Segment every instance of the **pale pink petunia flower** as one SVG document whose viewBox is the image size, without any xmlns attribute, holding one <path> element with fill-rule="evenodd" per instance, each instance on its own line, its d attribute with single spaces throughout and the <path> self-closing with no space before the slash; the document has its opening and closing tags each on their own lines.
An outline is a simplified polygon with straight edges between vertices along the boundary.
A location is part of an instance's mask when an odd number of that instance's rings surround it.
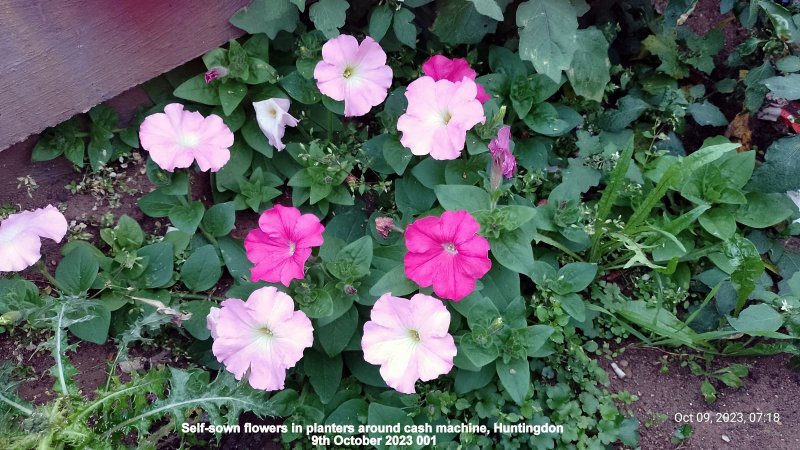
<svg viewBox="0 0 800 450">
<path fill-rule="evenodd" d="M 477 74 L 469 65 L 466 59 L 460 58 L 451 59 L 441 55 L 434 55 L 423 64 L 422 69 L 424 74 L 438 80 L 444 79 L 456 82 L 460 81 L 465 77 L 475 81 Z M 476 82 L 477 90 L 476 99 L 483 104 L 491 98 L 485 91 L 482 85 Z"/>
<path fill-rule="evenodd" d="M 301 311 L 294 311 L 294 300 L 288 295 L 279 291 L 274 287 L 264 287 L 253 292 L 245 302 L 239 299 L 228 299 L 222 302 L 221 308 L 211 308 L 206 322 L 213 338 L 212 353 L 238 381 L 249 371 L 248 382 L 255 389 L 271 391 L 283 389 L 287 370 L 292 367 L 302 358 L 304 350 L 313 344 L 313 328 L 310 319 Z"/>
<path fill-rule="evenodd" d="M 234 135 L 219 116 L 212 114 L 205 118 L 198 112 L 185 111 L 183 104 L 173 103 L 165 106 L 164 113 L 157 113 L 146 117 L 139 130 L 140 141 L 143 149 L 147 150 L 155 163 L 164 170 L 172 172 L 177 168 L 188 168 L 195 160 L 202 171 L 218 172 L 230 159 L 230 148 L 234 141 Z"/>
<path fill-rule="evenodd" d="M 272 98 L 253 103 L 257 122 L 261 130 L 267 138 L 270 145 L 279 151 L 284 149 L 285 145 L 282 141 L 284 136 L 286 127 L 295 127 L 298 123 L 298 119 L 289 114 L 290 100 L 282 98 Z"/>
<path fill-rule="evenodd" d="M 481 225 L 466 211 L 445 211 L 441 217 L 430 216 L 419 219 L 407 227 L 405 234 L 405 241 L 408 251 L 404 258 L 405 273 L 407 277 L 423 287 L 433 286 L 434 293 L 439 297 L 458 301 L 470 294 L 475 289 L 475 280 L 485 275 L 491 269 L 491 261 L 488 257 L 489 243 L 485 238 L 477 235 Z"/>
<path fill-rule="evenodd" d="M 401 143 L 412 151 L 414 155 L 429 155 L 436 160 L 450 160 L 458 158 L 465 145 L 467 131 L 479 123 L 485 123 L 484 111 L 479 101 L 475 99 L 476 85 L 473 81 L 467 78 L 455 83 L 448 80 L 435 81 L 432 77 L 424 76 L 410 83 L 405 93 L 408 100 L 407 110 L 398 120 L 397 129 L 402 132 Z"/>
<path fill-rule="evenodd" d="M 457 349 L 452 336 L 448 332 L 451 316 L 441 300 L 422 294 L 416 294 L 409 300 L 386 293 L 377 300 L 371 311 L 371 320 L 365 323 L 361 342 L 365 361 L 375 365 L 380 365 L 380 373 L 387 385 L 402 393 L 411 394 L 415 392 L 416 380 L 429 381 L 450 372 Z"/>
<path fill-rule="evenodd" d="M 302 279 L 304 275 L 304 264 L 311 254 L 311 248 L 324 244 L 322 234 L 324 227 L 314 214 L 303 214 L 296 208 L 276 205 L 262 214 L 259 219 L 259 228 L 250 231 L 244 242 L 247 258 L 256 265 L 251 270 L 252 282 L 261 280 L 273 283 L 281 283 L 288 287 L 293 279 Z"/>
<path fill-rule="evenodd" d="M 319 90 L 325 95 L 338 101 L 344 101 L 344 116 L 361 116 L 367 114 L 373 106 L 377 106 L 385 100 L 388 90 L 391 85 L 393 73 L 391 68 L 386 63 L 386 54 L 377 42 L 368 36 L 359 44 L 355 37 L 348 35 L 340 35 L 324 43 L 322 50 L 322 60 L 316 65 L 314 74 Z"/>
<path fill-rule="evenodd" d="M 511 126 L 503 126 L 498 130 L 498 134 L 496 138 L 491 140 L 488 146 L 493 160 L 492 172 L 498 171 L 504 177 L 509 179 L 513 177 L 517 167 L 516 160 L 510 149 L 511 143 L 510 134 Z"/>
<path fill-rule="evenodd" d="M 12 214 L 0 223 L 0 265 L 0 272 L 16 272 L 21 271 L 35 264 L 41 257 L 41 238 L 46 238 L 59 242 L 64 238 L 68 228 L 67 220 L 60 211 L 51 204 L 44 208 Z"/>
</svg>

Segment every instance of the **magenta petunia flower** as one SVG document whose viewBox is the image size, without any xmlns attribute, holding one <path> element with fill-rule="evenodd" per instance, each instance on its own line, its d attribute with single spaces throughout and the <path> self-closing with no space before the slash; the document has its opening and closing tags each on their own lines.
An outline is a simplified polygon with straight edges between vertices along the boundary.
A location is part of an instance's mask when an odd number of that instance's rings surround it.
<svg viewBox="0 0 800 450">
<path fill-rule="evenodd" d="M 373 106 L 377 106 L 386 98 L 388 89 L 391 85 L 393 73 L 391 68 L 386 63 L 386 55 L 382 48 L 371 37 L 367 37 L 359 44 L 355 37 L 348 35 L 340 35 L 324 43 L 322 50 L 322 60 L 316 65 L 314 74 L 319 90 L 325 95 L 339 101 L 344 101 L 344 116 L 361 116 L 367 114 Z"/>
<path fill-rule="evenodd" d="M 408 100 L 408 109 L 398 120 L 397 129 L 402 132 L 401 143 L 416 155 L 430 154 L 432 158 L 439 160 L 450 160 L 458 158 L 465 145 L 467 131 L 479 123 L 485 123 L 484 112 L 480 102 L 475 99 L 476 85 L 472 80 L 465 78 L 458 82 L 443 80 L 435 81 L 432 77 L 424 76 L 410 83 L 405 94 Z"/>
<path fill-rule="evenodd" d="M 239 299 L 228 299 L 222 302 L 221 308 L 211 308 L 206 322 L 213 338 L 212 351 L 216 358 L 239 380 L 249 371 L 248 381 L 252 388 L 270 391 L 284 389 L 286 370 L 292 367 L 302 358 L 304 350 L 313 344 L 313 329 L 310 319 L 301 311 L 295 311 L 293 298 L 273 287 L 264 287 L 253 292 L 245 302 Z"/>
<path fill-rule="evenodd" d="M 404 257 L 405 275 L 422 287 L 433 286 L 433 290 L 439 297 L 458 301 L 470 294 L 475 289 L 475 280 L 480 278 L 490 270 L 491 264 L 488 254 L 490 246 L 487 240 L 477 234 L 480 228 L 479 223 L 466 211 L 445 211 L 441 217 L 430 216 L 419 219 L 407 227 L 405 234 L 405 241 L 408 252 Z"/>
<path fill-rule="evenodd" d="M 476 72 L 470 67 L 466 59 L 461 58 L 451 59 L 441 55 L 434 55 L 423 64 L 422 69 L 424 74 L 433 78 L 438 81 L 444 79 L 454 82 L 460 81 L 465 77 L 475 81 L 477 76 Z M 476 99 L 483 104 L 491 98 L 480 84 L 476 82 L 477 90 Z"/>
<path fill-rule="evenodd" d="M 491 140 L 488 146 L 493 160 L 493 173 L 496 169 L 501 172 L 502 176 L 509 179 L 513 177 L 517 167 L 515 158 L 510 149 L 511 142 L 510 137 L 510 126 L 503 126 L 498 130 L 498 134 L 496 138 Z"/>
<path fill-rule="evenodd" d="M 311 254 L 311 247 L 323 245 L 322 233 L 325 228 L 314 214 L 303 214 L 296 208 L 276 205 L 262 214 L 259 219 L 259 228 L 250 231 L 244 242 L 247 258 L 256 265 L 251 270 L 252 282 L 263 280 L 272 283 L 281 283 L 287 287 L 293 279 L 302 279 L 304 275 L 304 264 Z"/>
<path fill-rule="evenodd" d="M 204 117 L 198 112 L 185 111 L 183 104 L 173 103 L 165 106 L 164 113 L 157 113 L 146 117 L 140 128 L 139 134 L 142 148 L 148 151 L 154 162 L 165 171 L 172 172 L 177 168 L 188 168 L 196 161 L 201 170 L 217 172 L 230 160 L 229 148 L 233 145 L 234 135 L 220 117 L 214 114 Z"/>
<path fill-rule="evenodd" d="M 46 238 L 59 242 L 64 238 L 68 228 L 67 220 L 60 211 L 51 204 L 44 208 L 12 214 L 0 223 L 0 265 L 0 272 L 16 272 L 21 271 L 35 264 L 41 257 L 41 238 Z"/>
<path fill-rule="evenodd" d="M 290 105 L 290 100 L 282 98 L 272 98 L 253 103 L 254 108 L 258 125 L 268 140 L 269 144 L 279 151 L 284 149 L 285 145 L 282 141 L 287 126 L 294 127 L 298 125 L 298 120 L 288 113 Z"/>
<path fill-rule="evenodd" d="M 362 345 L 365 361 L 375 365 L 380 365 L 380 373 L 386 384 L 402 393 L 411 394 L 415 392 L 416 380 L 429 381 L 450 372 L 457 350 L 453 337 L 448 332 L 451 316 L 441 300 L 422 294 L 416 294 L 409 300 L 386 293 L 377 300 L 371 311 L 371 320 L 365 323 L 363 332 Z"/>
</svg>

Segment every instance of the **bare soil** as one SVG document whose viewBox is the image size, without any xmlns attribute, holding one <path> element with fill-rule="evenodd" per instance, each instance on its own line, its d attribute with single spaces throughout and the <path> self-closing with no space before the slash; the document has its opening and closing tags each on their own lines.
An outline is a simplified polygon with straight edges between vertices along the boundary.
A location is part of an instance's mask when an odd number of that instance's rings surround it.
<svg viewBox="0 0 800 450">
<path fill-rule="evenodd" d="M 713 362 L 715 370 L 735 362 L 750 365 L 750 372 L 740 389 L 729 388 L 716 380 L 712 381 L 717 390 L 717 401 L 709 406 L 699 391 L 704 378 L 693 375 L 687 367 L 681 367 L 680 358 L 661 349 L 631 347 L 614 360 L 627 375 L 622 379 L 616 376 L 610 365 L 612 361 L 604 360 L 599 362 L 607 371 L 611 380 L 610 391 L 618 393 L 626 390 L 640 399 L 629 406 L 620 404 L 620 407 L 635 415 L 640 422 L 641 449 L 718 449 L 747 450 L 757 448 L 772 450 L 795 450 L 800 448 L 800 414 L 795 400 L 800 386 L 800 374 L 789 367 L 789 354 L 765 357 L 719 358 Z M 696 418 L 699 413 L 708 413 L 712 422 L 692 422 L 693 436 L 677 446 L 671 443 L 673 432 L 683 424 L 676 421 L 676 415 L 692 415 Z M 766 421 L 766 413 L 780 414 L 780 424 Z M 667 374 L 661 373 L 662 357 L 668 357 Z M 741 413 L 743 421 L 739 422 L 737 414 L 727 415 L 734 421 L 725 422 L 725 413 Z M 763 413 L 759 422 L 757 413 Z"/>
</svg>

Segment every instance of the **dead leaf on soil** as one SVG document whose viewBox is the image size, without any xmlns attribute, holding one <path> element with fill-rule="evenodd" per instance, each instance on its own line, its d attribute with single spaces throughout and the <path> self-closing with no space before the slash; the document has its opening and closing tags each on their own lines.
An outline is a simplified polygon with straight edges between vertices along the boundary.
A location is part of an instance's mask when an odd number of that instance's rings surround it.
<svg viewBox="0 0 800 450">
<path fill-rule="evenodd" d="M 736 116 L 730 123 L 725 133 L 725 137 L 729 138 L 734 142 L 742 144 L 737 150 L 739 152 L 745 152 L 751 150 L 752 140 L 752 132 L 749 126 L 749 121 L 750 117 L 748 113 L 743 112 L 736 115 Z"/>
</svg>

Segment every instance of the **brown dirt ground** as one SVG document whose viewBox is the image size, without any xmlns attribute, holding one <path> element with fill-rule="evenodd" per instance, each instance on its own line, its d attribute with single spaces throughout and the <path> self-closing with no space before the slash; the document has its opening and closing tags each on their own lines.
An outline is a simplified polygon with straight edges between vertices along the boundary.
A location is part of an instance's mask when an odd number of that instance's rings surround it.
<svg viewBox="0 0 800 450">
<path fill-rule="evenodd" d="M 717 449 L 746 450 L 756 448 L 772 450 L 795 450 L 800 448 L 800 414 L 797 407 L 796 394 L 800 388 L 800 373 L 789 368 L 789 355 L 763 357 L 719 358 L 713 362 L 715 370 L 735 362 L 750 365 L 750 372 L 740 389 L 729 388 L 716 381 L 711 382 L 717 389 L 717 401 L 709 406 L 699 392 L 703 378 L 693 375 L 687 367 L 680 367 L 680 357 L 670 355 L 662 349 L 630 347 L 614 360 L 627 375 L 624 379 L 618 378 L 610 366 L 612 361 L 605 360 L 599 361 L 611 378 L 610 392 L 627 391 L 640 399 L 629 405 L 619 406 L 634 414 L 640 422 L 641 449 Z M 682 425 L 674 420 L 677 413 L 685 414 L 711 413 L 711 419 L 717 420 L 716 413 L 744 413 L 744 423 L 707 422 L 693 423 L 694 435 L 679 446 L 671 444 L 672 432 Z M 780 423 L 748 422 L 749 413 L 779 413 Z M 665 375 L 661 373 L 662 359 L 668 357 L 669 372 Z M 665 420 L 656 419 L 660 414 L 667 415 Z M 722 435 L 729 437 L 730 442 L 724 442 Z"/>
</svg>

